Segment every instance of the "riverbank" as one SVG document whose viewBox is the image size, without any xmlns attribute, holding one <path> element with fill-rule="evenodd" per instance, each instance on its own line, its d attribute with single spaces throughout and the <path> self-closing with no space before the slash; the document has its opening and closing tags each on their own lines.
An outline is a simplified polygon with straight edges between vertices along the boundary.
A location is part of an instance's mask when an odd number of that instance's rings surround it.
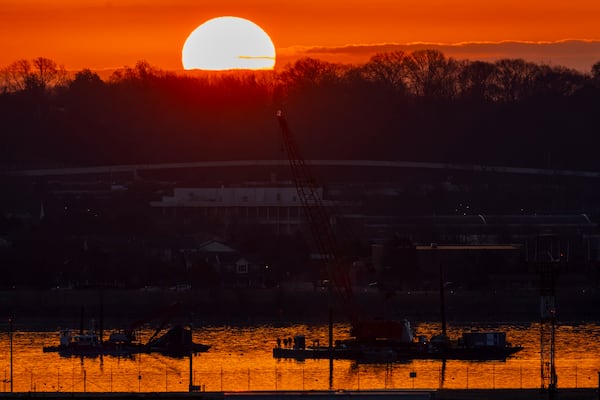
<svg viewBox="0 0 600 400">
<path fill-rule="evenodd" d="M 444 389 L 435 392 L 435 399 L 440 400 L 539 400 L 551 398 L 548 392 L 537 389 L 494 389 L 488 390 L 484 389 L 460 390 L 450 390 Z M 598 398 L 598 389 L 558 389 L 553 395 L 555 400 L 593 400 Z"/>
<path fill-rule="evenodd" d="M 67 397 L 78 399 L 101 399 L 122 400 L 145 399 L 161 399 L 165 400 L 178 399 L 193 399 L 216 400 L 237 399 L 235 400 L 250 399 L 255 400 L 300 399 L 325 400 L 334 398 L 340 400 L 344 399 L 377 400 L 389 398 L 412 400 L 512 400 L 540 400 L 549 398 L 548 393 L 537 389 L 497 389 L 493 390 L 397 390 L 349 391 L 302 391 L 216 392 L 197 392 L 191 393 L 183 392 L 161 393 L 106 393 L 102 392 L 70 393 L 33 392 L 15 393 L 3 393 L 2 397 L 6 399 L 15 399 L 38 398 L 48 400 L 61 400 Z M 554 394 L 553 400 L 593 400 L 598 398 L 598 389 L 559 389 Z"/>
<path fill-rule="evenodd" d="M 49 328 L 78 324 L 83 309 L 85 318 L 98 318 L 103 315 L 105 327 L 121 327 L 127 323 L 142 318 L 158 317 L 161 311 L 175 302 L 181 303 L 182 311 L 178 318 L 184 318 L 186 322 L 193 318 L 194 324 L 324 323 L 328 321 L 328 294 L 322 290 L 289 287 L 268 289 L 194 289 L 177 291 L 165 289 L 139 290 L 90 289 L 86 290 L 10 290 L 0 291 L 0 315 L 10 316 L 34 329 L 37 324 Z M 494 323 L 539 321 L 539 290 L 522 289 L 507 291 L 455 291 L 446 294 L 446 320 L 457 323 L 474 321 Z M 431 291 L 397 293 L 384 303 L 382 295 L 375 290 L 365 289 L 354 294 L 363 310 L 368 310 L 370 315 L 382 315 L 385 309 L 387 317 L 399 319 L 406 318 L 413 322 L 440 320 L 440 301 L 439 292 Z M 558 290 L 556 295 L 557 319 L 564 322 L 594 322 L 599 319 L 595 305 L 600 304 L 600 293 L 586 292 L 574 288 Z M 336 298 L 333 303 L 335 319 L 340 322 L 347 321 L 346 311 Z"/>
</svg>

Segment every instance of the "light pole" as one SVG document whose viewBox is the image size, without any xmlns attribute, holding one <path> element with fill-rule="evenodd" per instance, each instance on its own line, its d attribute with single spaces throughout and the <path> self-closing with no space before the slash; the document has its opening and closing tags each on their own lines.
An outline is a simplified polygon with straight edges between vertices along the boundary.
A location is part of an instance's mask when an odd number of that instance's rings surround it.
<svg viewBox="0 0 600 400">
<path fill-rule="evenodd" d="M 193 392 L 194 391 L 193 378 L 193 348 L 192 350 L 193 344 L 193 339 L 192 335 L 193 331 L 192 322 L 190 322 L 190 336 L 188 346 L 189 344 L 189 392 Z"/>
<path fill-rule="evenodd" d="M 13 328 L 12 323 L 13 325 L 13 321 L 12 317 L 9 317 L 9 332 L 10 354 L 10 391 L 12 394 L 13 390 Z"/>
<path fill-rule="evenodd" d="M 193 331 L 193 315 L 190 320 L 189 346 L 189 392 L 196 392 L 200 390 L 200 385 L 194 385 L 193 372 L 193 356 L 194 352 Z"/>
</svg>

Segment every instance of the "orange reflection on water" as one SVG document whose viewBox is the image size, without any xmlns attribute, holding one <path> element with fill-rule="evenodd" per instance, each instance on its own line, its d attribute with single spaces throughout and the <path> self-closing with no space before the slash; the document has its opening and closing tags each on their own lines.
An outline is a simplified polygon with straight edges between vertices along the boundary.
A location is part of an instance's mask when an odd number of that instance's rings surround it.
<svg viewBox="0 0 600 400">
<path fill-rule="evenodd" d="M 280 360 L 272 358 L 272 349 L 276 343 L 276 338 L 292 337 L 299 333 L 304 334 L 309 344 L 316 338 L 323 345 L 327 343 L 327 327 L 303 325 L 280 326 L 263 325 L 243 327 L 221 326 L 195 329 L 194 341 L 211 345 L 211 350 L 193 357 L 193 383 L 208 391 L 278 390 L 317 390 L 330 388 L 329 360 Z M 43 353 L 43 346 L 57 345 L 59 332 L 16 332 L 13 336 L 13 365 L 14 391 L 109 392 L 113 391 L 136 392 L 188 391 L 189 381 L 189 359 L 168 357 L 158 354 L 144 354 L 123 358 L 109 356 L 92 358 L 62 357 L 55 353 Z M 353 361 L 337 360 L 333 362 L 333 389 L 357 389 L 412 388 L 429 389 L 442 387 L 449 388 L 534 388 L 540 387 L 539 324 L 516 324 L 490 327 L 480 326 L 481 330 L 498 329 L 507 331 L 507 338 L 514 344 L 522 344 L 525 349 L 506 361 L 473 362 L 463 361 L 418 360 L 385 364 L 359 364 Z M 600 368 L 600 324 L 584 324 L 558 326 L 556 337 L 556 364 L 560 387 L 596 387 L 597 372 Z M 4 369 L 3 391 L 10 391 L 10 354 L 8 333 L 0 337 L 0 368 Z M 429 336 L 439 331 L 439 324 L 425 323 L 416 327 L 417 334 Z M 335 338 L 341 339 L 349 336 L 349 325 L 337 324 L 334 329 Z M 450 326 L 447 333 L 451 336 L 456 336 L 469 327 Z M 153 332 L 143 331 L 142 336 L 146 338 Z"/>
</svg>

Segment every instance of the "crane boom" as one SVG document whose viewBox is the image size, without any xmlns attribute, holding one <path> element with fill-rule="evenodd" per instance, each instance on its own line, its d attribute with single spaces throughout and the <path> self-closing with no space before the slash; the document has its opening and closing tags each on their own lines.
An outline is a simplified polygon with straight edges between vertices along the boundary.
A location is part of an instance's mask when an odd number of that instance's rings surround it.
<svg viewBox="0 0 600 400">
<path fill-rule="evenodd" d="M 326 266 L 329 279 L 335 284 L 335 288 L 344 300 L 344 304 L 350 313 L 351 321 L 357 318 L 350 278 L 342 262 L 336 237 L 333 230 L 331 218 L 323 202 L 322 196 L 319 192 L 319 187 L 310 170 L 298 150 L 285 118 L 281 111 L 277 111 L 277 117 L 280 125 L 283 143 L 290 165 L 293 180 L 299 197 L 310 229 L 320 255 Z"/>
<path fill-rule="evenodd" d="M 176 314 L 180 312 L 182 306 L 180 302 L 176 302 L 144 318 L 139 319 L 133 322 L 125 332 L 125 336 L 130 339 L 135 339 L 135 331 L 139 328 L 144 324 L 150 322 L 156 318 L 163 317 L 163 319 L 158 327 L 153 334 L 148 342 L 154 339 Z"/>
<path fill-rule="evenodd" d="M 332 282 L 349 315 L 352 328 L 352 335 L 360 340 L 369 340 L 381 338 L 392 339 L 404 339 L 412 336 L 405 322 L 401 323 L 397 321 L 366 319 L 360 316 L 357 304 L 353 292 L 348 267 L 341 256 L 335 233 L 332 226 L 332 221 L 327 209 L 324 205 L 318 186 L 303 158 L 298 150 L 286 120 L 282 112 L 278 110 L 277 115 L 284 147 L 290 164 L 293 180 L 303 207 L 303 210 L 318 250 L 326 266 L 331 286 Z"/>
</svg>

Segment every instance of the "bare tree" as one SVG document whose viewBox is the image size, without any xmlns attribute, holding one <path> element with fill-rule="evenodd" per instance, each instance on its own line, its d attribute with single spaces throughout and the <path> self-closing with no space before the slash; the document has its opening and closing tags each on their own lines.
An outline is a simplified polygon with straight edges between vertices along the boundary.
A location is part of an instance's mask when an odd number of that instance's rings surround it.
<svg viewBox="0 0 600 400">
<path fill-rule="evenodd" d="M 513 102 L 528 97 L 533 93 L 537 76 L 539 72 L 539 67 L 535 64 L 527 62 L 522 59 L 502 59 L 495 63 L 496 70 L 494 87 L 497 89 L 496 93 L 491 93 L 492 98 L 497 101 L 504 102 Z"/>
<path fill-rule="evenodd" d="M 73 81 L 70 84 L 71 87 L 76 86 L 85 86 L 102 85 L 103 82 L 99 75 L 89 69 L 83 69 L 75 74 Z"/>
<path fill-rule="evenodd" d="M 122 81 L 134 81 L 136 82 L 147 81 L 163 75 L 163 72 L 157 68 L 153 66 L 146 60 L 138 60 L 133 68 L 128 66 L 115 70 L 111 75 L 109 79 L 110 82 L 115 83 Z"/>
<path fill-rule="evenodd" d="M 461 73 L 459 78 L 461 94 L 466 97 L 477 100 L 489 100 L 490 98 L 489 94 L 494 82 L 495 67 L 493 64 L 481 61 L 467 61 L 461 69 Z"/>
<path fill-rule="evenodd" d="M 599 61 L 594 64 L 593 65 L 591 69 L 592 78 L 596 85 L 599 86 L 600 86 L 600 61 Z"/>
<path fill-rule="evenodd" d="M 2 90 L 4 92 L 13 92 L 23 90 L 26 88 L 26 82 L 27 78 L 31 73 L 32 68 L 31 64 L 28 60 L 22 59 L 12 63 L 0 71 Z"/>
<path fill-rule="evenodd" d="M 294 87 L 306 85 L 317 85 L 338 82 L 343 73 L 343 69 L 340 65 L 311 58 L 304 58 L 297 61 L 292 65 L 289 66 L 279 74 L 279 80 L 287 89 Z"/>
<path fill-rule="evenodd" d="M 397 91 L 406 92 L 406 70 L 408 55 L 402 51 L 395 51 L 386 53 L 379 53 L 373 56 L 363 67 L 363 75 L 368 81 L 386 84 Z"/>
<path fill-rule="evenodd" d="M 534 94 L 538 96 L 554 95 L 557 96 L 569 96 L 573 94 L 583 87 L 585 78 L 582 74 L 575 70 L 560 66 L 556 66 L 540 65 L 537 71 L 534 90 Z"/>
<path fill-rule="evenodd" d="M 32 60 L 32 74 L 35 79 L 43 89 L 47 89 L 47 88 L 65 84 L 67 80 L 67 74 L 64 66 L 58 64 L 53 60 L 43 57 L 39 57 Z"/>
<path fill-rule="evenodd" d="M 459 70 L 459 64 L 452 58 L 446 59 L 443 53 L 437 50 L 421 50 L 412 52 L 406 63 L 407 67 L 408 86 L 415 95 L 427 98 L 452 98 L 457 95 L 458 88 L 457 86 Z"/>
<path fill-rule="evenodd" d="M 39 89 L 44 90 L 60 85 L 64 85 L 67 81 L 68 74 L 63 66 L 59 66 L 55 61 L 43 57 L 39 57 L 29 61 L 24 59 L 16 61 L 1 70 L 2 88 L 4 92 Z"/>
</svg>

